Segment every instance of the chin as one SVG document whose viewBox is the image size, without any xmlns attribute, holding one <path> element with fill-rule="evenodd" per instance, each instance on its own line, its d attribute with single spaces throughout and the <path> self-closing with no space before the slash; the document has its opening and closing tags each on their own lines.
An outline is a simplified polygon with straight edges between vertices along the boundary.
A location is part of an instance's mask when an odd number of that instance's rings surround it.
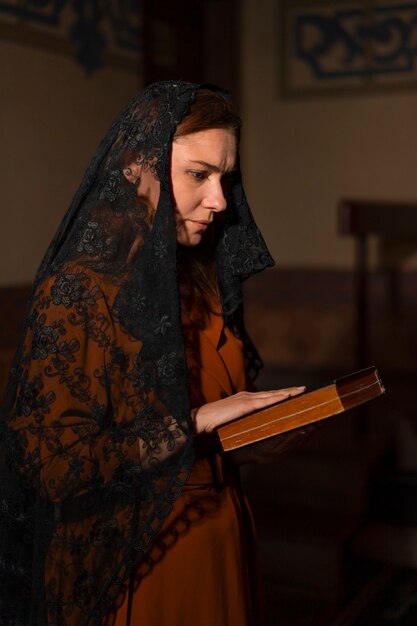
<svg viewBox="0 0 417 626">
<path fill-rule="evenodd" d="M 203 237 L 203 233 L 197 232 L 192 233 L 182 233 L 178 234 L 177 238 L 177 242 L 182 245 L 186 247 L 193 247 L 198 246 L 201 242 Z"/>
</svg>

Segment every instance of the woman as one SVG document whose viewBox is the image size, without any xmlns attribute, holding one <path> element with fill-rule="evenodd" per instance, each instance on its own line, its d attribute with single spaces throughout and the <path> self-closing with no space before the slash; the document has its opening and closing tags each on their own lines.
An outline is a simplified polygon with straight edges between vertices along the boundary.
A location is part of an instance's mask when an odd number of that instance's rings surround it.
<svg viewBox="0 0 417 626">
<path fill-rule="evenodd" d="M 23 335 L 7 389 L 3 432 L 6 478 L 3 482 L 2 614 L 4 624 L 74 626 L 87 624 L 163 626 L 205 624 L 244 626 L 260 622 L 250 595 L 247 546 L 249 527 L 233 463 L 221 459 L 212 447 L 210 433 L 220 424 L 299 392 L 300 388 L 259 393 L 247 391 L 252 385 L 245 371 L 244 356 L 256 367 L 256 354 L 243 328 L 240 281 L 273 263 L 247 205 L 242 186 L 237 155 L 240 121 L 226 95 L 218 89 L 179 82 L 165 82 L 152 85 L 127 107 L 104 138 L 38 271 Z"/>
</svg>

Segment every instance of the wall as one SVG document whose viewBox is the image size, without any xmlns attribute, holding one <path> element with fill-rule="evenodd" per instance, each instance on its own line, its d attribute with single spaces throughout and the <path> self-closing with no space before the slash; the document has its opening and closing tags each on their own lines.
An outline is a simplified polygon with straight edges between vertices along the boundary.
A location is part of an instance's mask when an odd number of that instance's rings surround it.
<svg viewBox="0 0 417 626">
<path fill-rule="evenodd" d="M 2 191 L 0 214 L 0 286 L 31 282 L 43 254 L 66 209 L 96 146 L 118 112 L 138 90 L 140 80 L 139 73 L 107 67 L 87 77 L 83 68 L 71 57 L 36 48 L 0 41 L 0 58 L 7 61 L 0 64 L 0 81 L 2 92 L 0 107 L 0 187 Z"/>
<path fill-rule="evenodd" d="M 329 369 L 332 374 L 346 373 L 356 365 L 354 357 L 356 343 L 354 282 L 349 270 L 353 267 L 354 249 L 351 239 L 337 235 L 336 206 L 342 197 L 417 201 L 417 90 L 369 95 L 322 96 L 306 99 L 283 99 L 279 92 L 280 17 L 278 0 L 242 0 L 242 61 L 241 66 L 243 131 L 242 160 L 247 194 L 258 223 L 277 263 L 277 268 L 247 283 L 247 324 L 266 364 L 284 372 Z M 369 364 L 374 362 L 385 370 L 414 371 L 417 346 L 413 293 L 416 283 L 416 272 L 408 272 L 399 289 L 399 309 L 395 318 L 389 310 L 385 277 L 373 275 L 370 287 L 369 336 Z M 416 254 L 408 260 L 408 267 L 416 267 Z"/>
<path fill-rule="evenodd" d="M 261 278 L 262 291 L 257 293 L 258 278 L 250 281 L 247 307 L 249 327 L 267 363 L 279 366 L 350 366 L 353 356 L 353 307 L 351 277 L 337 272 L 352 267 L 353 243 L 336 234 L 336 204 L 342 195 L 416 200 L 417 122 L 417 94 L 413 91 L 386 95 L 337 97 L 302 100 L 283 100 L 278 94 L 279 4 L 276 0 L 242 0 L 241 105 L 244 121 L 242 157 L 248 198 L 277 263 L 278 272 L 270 272 Z M 39 261 L 76 188 L 95 146 L 115 115 L 140 86 L 139 76 L 120 69 L 103 69 L 90 77 L 69 57 L 0 41 L 0 56 L 8 61 L 0 66 L 2 90 L 0 124 L 0 183 L 2 191 L 0 214 L 0 286 L 30 283 Z M 417 337 L 410 334 L 414 324 L 414 307 L 409 306 L 403 335 L 394 342 L 408 350 L 405 360 L 397 354 L 396 362 L 410 363 L 417 349 Z M 212 14 L 209 28 L 214 38 L 216 19 Z M 414 276 L 410 288 L 417 282 Z"/>
<path fill-rule="evenodd" d="M 353 254 L 352 243 L 336 236 L 336 206 L 339 199 L 346 196 L 379 199 L 417 200 L 417 91 L 374 95 L 327 97 L 305 100 L 283 100 L 279 94 L 279 2 L 275 0 L 242 0 L 242 109 L 244 121 L 243 165 L 248 196 L 273 254 L 279 264 L 291 267 L 349 267 Z"/>
</svg>

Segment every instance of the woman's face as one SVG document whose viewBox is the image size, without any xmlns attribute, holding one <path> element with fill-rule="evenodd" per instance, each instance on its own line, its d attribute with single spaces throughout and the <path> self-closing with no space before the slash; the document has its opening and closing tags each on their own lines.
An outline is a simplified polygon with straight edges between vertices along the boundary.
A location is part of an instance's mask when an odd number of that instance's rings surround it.
<svg viewBox="0 0 417 626">
<path fill-rule="evenodd" d="M 227 182 L 227 178 L 236 166 L 237 142 L 233 131 L 225 129 L 209 129 L 173 139 L 170 168 L 171 176 L 171 187 L 176 224 L 178 242 L 186 246 L 198 245 L 208 227 L 213 221 L 215 214 L 224 211 L 227 206 L 224 190 Z M 160 187 L 159 183 L 152 173 L 151 168 L 143 168 L 136 162 L 132 162 L 122 170 L 127 180 L 135 184 L 139 181 L 137 191 L 138 197 L 144 201 L 152 212 L 155 211 L 158 203 Z"/>
<path fill-rule="evenodd" d="M 174 139 L 172 146 L 171 163 L 171 175 L 172 191 L 177 230 L 177 241 L 186 246 L 194 246 L 199 244 L 205 232 L 217 213 L 225 210 L 227 206 L 224 190 L 227 177 L 234 170 L 236 163 L 237 144 L 235 135 L 231 130 L 223 129 L 209 129 Z"/>
</svg>

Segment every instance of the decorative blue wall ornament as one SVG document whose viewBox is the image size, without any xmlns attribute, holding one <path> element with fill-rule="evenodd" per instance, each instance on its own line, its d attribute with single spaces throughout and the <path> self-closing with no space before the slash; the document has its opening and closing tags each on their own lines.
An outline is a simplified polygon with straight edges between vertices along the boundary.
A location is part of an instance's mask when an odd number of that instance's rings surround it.
<svg viewBox="0 0 417 626">
<path fill-rule="evenodd" d="M 417 2 L 387 2 L 383 0 L 361 0 L 341 2 L 337 0 L 320 2 L 310 1 L 284 0 L 283 23 L 283 64 L 284 91 L 288 94 L 305 91 L 357 90 L 417 85 Z"/>
<path fill-rule="evenodd" d="M 65 52 L 74 54 L 77 60 L 85 69 L 87 73 L 91 73 L 113 61 L 122 66 L 136 65 L 140 47 L 141 8 L 138 0 L 17 0 L 5 2 L 0 0 L 0 37 L 22 43 L 34 42 L 36 46 L 44 43 L 47 48 L 53 48 L 58 52 Z"/>
</svg>

